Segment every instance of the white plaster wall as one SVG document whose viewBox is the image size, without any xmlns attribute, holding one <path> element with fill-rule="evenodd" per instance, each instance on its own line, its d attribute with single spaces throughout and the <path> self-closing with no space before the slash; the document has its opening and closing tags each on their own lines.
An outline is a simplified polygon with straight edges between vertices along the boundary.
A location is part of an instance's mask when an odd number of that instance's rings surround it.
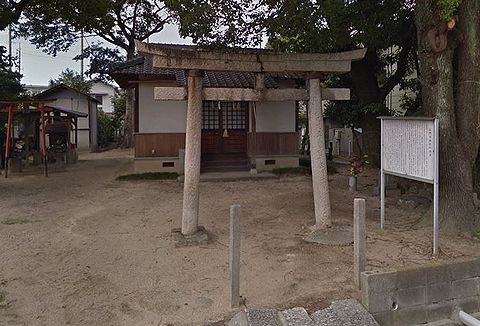
<svg viewBox="0 0 480 326">
<path fill-rule="evenodd" d="M 154 98 L 154 87 L 158 85 L 150 83 L 139 84 L 139 133 L 184 133 L 186 130 L 186 123 L 187 101 L 156 101 Z"/>
<path fill-rule="evenodd" d="M 115 89 L 116 88 L 111 85 L 106 84 L 102 82 L 94 82 L 90 91 L 91 96 L 96 97 L 94 96 L 98 95 L 102 96 L 102 110 L 107 113 L 111 113 L 113 112 L 113 108 L 112 99 L 115 93 Z"/>
<path fill-rule="evenodd" d="M 49 104 L 56 107 L 78 111 L 84 113 L 89 114 L 88 103 L 90 102 L 91 110 L 95 113 L 96 107 L 96 102 L 90 101 L 86 96 L 71 90 L 63 90 L 63 89 L 49 95 L 47 98 L 56 99 L 56 101 Z M 79 130 L 78 148 L 84 150 L 90 149 L 90 143 L 89 130 Z M 96 124 L 96 114 L 92 114 L 92 117 L 89 116 L 85 118 L 78 118 L 78 129 L 90 129 L 90 121 L 92 118 L 92 122 Z M 95 134 L 92 140 L 95 142 L 97 137 Z M 71 140 L 74 140 L 73 136 Z"/>
<path fill-rule="evenodd" d="M 258 102 L 256 105 L 256 114 L 257 132 L 296 132 L 296 101 L 285 101 L 283 102 Z"/>
</svg>

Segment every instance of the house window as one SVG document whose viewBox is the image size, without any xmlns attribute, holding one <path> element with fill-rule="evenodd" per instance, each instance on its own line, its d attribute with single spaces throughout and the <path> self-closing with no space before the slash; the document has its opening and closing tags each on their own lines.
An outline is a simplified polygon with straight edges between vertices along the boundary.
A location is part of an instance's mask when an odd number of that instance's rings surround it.
<svg viewBox="0 0 480 326">
<path fill-rule="evenodd" d="M 218 102 L 208 101 L 204 101 L 203 104 L 203 118 L 202 129 L 207 130 L 215 130 L 219 129 L 219 111 Z"/>
<path fill-rule="evenodd" d="M 222 102 L 223 116 L 223 128 L 231 130 L 239 130 L 246 129 L 246 116 L 248 108 L 248 102 Z"/>
<path fill-rule="evenodd" d="M 94 98 L 98 101 L 100 102 L 97 104 L 97 108 L 101 110 L 103 109 L 103 96 L 101 95 L 94 95 Z"/>
</svg>

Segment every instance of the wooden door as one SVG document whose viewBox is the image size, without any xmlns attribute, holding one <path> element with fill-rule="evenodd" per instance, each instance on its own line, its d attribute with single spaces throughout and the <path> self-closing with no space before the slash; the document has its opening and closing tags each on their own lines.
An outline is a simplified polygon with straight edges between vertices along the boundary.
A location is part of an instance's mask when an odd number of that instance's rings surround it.
<svg viewBox="0 0 480 326">
<path fill-rule="evenodd" d="M 220 154 L 222 150 L 221 143 L 221 128 L 220 117 L 221 113 L 218 106 L 218 102 L 205 101 L 203 102 L 202 123 L 202 133 L 201 146 L 202 154 Z"/>
<path fill-rule="evenodd" d="M 233 153 L 246 153 L 247 149 L 248 113 L 248 102 L 226 102 L 222 104 L 222 124 L 222 153 L 226 154 Z"/>
<path fill-rule="evenodd" d="M 248 102 L 222 102 L 204 101 L 203 105 L 202 126 L 202 154 L 223 154 L 246 153 L 247 149 L 248 115 Z"/>
</svg>

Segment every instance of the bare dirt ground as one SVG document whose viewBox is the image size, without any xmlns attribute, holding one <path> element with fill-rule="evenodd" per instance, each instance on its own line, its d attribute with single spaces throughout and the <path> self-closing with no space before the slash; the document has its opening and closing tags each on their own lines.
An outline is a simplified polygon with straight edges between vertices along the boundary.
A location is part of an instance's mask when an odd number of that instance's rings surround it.
<svg viewBox="0 0 480 326">
<path fill-rule="evenodd" d="M 268 307 L 281 309 L 296 306 L 304 306 L 313 311 L 329 305 L 332 300 L 359 296 L 353 285 L 352 271 L 353 247 L 328 247 L 302 242 L 314 220 L 311 181 L 308 177 L 287 177 L 275 180 L 201 183 L 201 222 L 214 237 L 212 243 L 203 247 L 175 249 L 170 230 L 180 225 L 182 194 L 182 185 L 174 181 L 118 182 L 114 178 L 131 170 L 132 158 L 129 152 L 116 150 L 110 152 L 82 155 L 80 163 L 62 173 L 54 173 L 47 179 L 40 175 L 20 176 L 0 180 L 0 325 L 203 325 L 229 317 L 228 262 L 229 206 L 235 203 L 242 204 L 242 274 L 241 293 L 246 299 L 246 307 Z M 416 222 L 424 214 L 428 214 L 428 207 L 409 211 L 395 207 L 395 198 L 389 198 L 386 232 L 379 231 L 379 206 L 377 197 L 372 196 L 377 171 L 365 172 L 359 179 L 359 191 L 356 195 L 367 199 L 368 213 L 368 269 L 385 269 L 423 264 L 431 261 L 431 226 Z M 354 194 L 347 192 L 346 166 L 342 166 L 337 174 L 330 176 L 331 196 L 334 223 L 351 225 Z M 441 237 L 442 252 L 441 261 L 479 254 L 480 242 L 461 237 Z"/>
</svg>

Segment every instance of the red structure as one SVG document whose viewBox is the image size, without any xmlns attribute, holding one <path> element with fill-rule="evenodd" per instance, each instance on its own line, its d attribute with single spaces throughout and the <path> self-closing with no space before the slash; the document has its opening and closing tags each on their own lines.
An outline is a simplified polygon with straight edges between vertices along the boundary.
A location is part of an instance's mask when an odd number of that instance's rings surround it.
<svg viewBox="0 0 480 326">
<path fill-rule="evenodd" d="M 0 101 L 0 113 L 7 113 L 8 115 L 5 152 L 5 177 L 8 177 L 9 160 L 13 156 L 11 155 L 12 145 L 12 133 L 15 113 L 30 114 L 39 116 L 39 128 L 41 131 L 40 139 L 41 143 L 41 153 L 44 166 L 44 175 L 48 178 L 48 150 L 46 133 L 47 135 L 47 123 L 53 124 L 56 119 L 63 119 L 70 122 L 74 126 L 75 136 L 75 147 L 78 139 L 78 126 L 78 117 L 86 117 L 87 115 L 83 113 L 61 108 L 51 106 L 47 105 L 55 100 L 28 100 L 26 101 Z M 67 132 L 71 131 L 71 128 L 66 128 Z"/>
</svg>

